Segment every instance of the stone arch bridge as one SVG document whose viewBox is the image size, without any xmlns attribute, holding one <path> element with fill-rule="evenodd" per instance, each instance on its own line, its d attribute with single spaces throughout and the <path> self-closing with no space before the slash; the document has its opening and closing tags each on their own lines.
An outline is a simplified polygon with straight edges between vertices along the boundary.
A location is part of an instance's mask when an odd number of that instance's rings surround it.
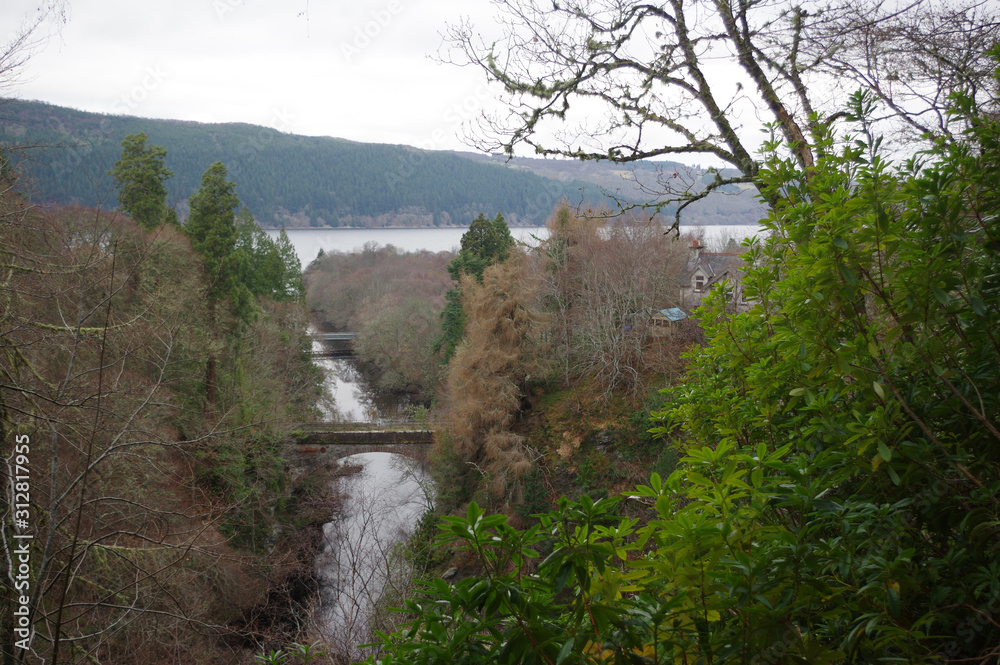
<svg viewBox="0 0 1000 665">
<path fill-rule="evenodd" d="M 389 425 L 376 425 L 365 423 L 307 423 L 300 426 L 291 451 L 299 462 L 319 464 L 328 462 L 355 454 L 369 452 L 386 452 L 399 454 L 415 459 L 423 465 L 427 462 L 429 450 L 433 442 L 433 429 L 413 423 Z"/>
</svg>

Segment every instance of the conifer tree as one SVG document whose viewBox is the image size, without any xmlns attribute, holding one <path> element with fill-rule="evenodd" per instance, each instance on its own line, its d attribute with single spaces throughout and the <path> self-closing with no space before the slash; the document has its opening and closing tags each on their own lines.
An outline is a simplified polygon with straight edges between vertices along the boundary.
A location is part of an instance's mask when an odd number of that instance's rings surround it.
<svg viewBox="0 0 1000 665">
<path fill-rule="evenodd" d="M 457 282 L 464 273 L 474 275 L 481 284 L 484 270 L 490 265 L 505 261 L 515 243 L 502 214 L 498 214 L 493 220 L 489 220 L 484 214 L 480 214 L 471 224 L 468 230 L 462 237 L 460 250 L 457 256 L 449 265 L 448 272 Z"/>
<path fill-rule="evenodd" d="M 274 242 L 260 227 L 247 207 L 243 205 L 236 217 L 237 237 L 235 246 L 236 258 L 236 279 L 254 296 L 265 296 L 274 298 L 283 283 L 283 267 Z"/>
<path fill-rule="evenodd" d="M 546 362 L 539 343 L 545 323 L 536 306 L 537 284 L 532 280 L 523 254 L 517 253 L 508 261 L 487 267 L 481 281 L 465 275 L 461 283 L 466 314 L 466 331 L 447 368 L 446 385 L 451 421 L 450 442 L 454 453 L 471 469 L 479 470 L 490 496 L 500 504 L 520 493 L 518 479 L 532 469 L 530 454 L 514 426 L 531 376 L 546 373 Z M 465 480 L 474 485 L 479 481 L 470 474 Z"/>
<path fill-rule="evenodd" d="M 197 193 L 191 197 L 191 211 L 185 230 L 192 243 L 193 248 L 201 255 L 208 285 L 208 305 L 212 328 L 217 328 L 217 313 L 219 301 L 229 299 L 239 306 L 241 293 L 236 275 L 237 260 L 235 250 L 237 235 L 235 210 L 239 204 L 235 191 L 235 184 L 228 180 L 227 168 L 220 162 L 216 162 L 203 174 L 201 186 Z M 216 400 L 216 355 L 210 352 L 206 365 L 205 386 L 207 402 L 213 410 Z"/>
<path fill-rule="evenodd" d="M 216 161 L 203 175 L 200 189 L 190 199 L 191 211 L 185 228 L 194 248 L 202 257 L 209 285 L 209 299 L 214 302 L 231 295 L 235 274 L 234 252 L 237 238 L 236 219 L 236 209 L 240 201 L 235 192 L 235 184 L 228 180 L 228 173 L 224 164 Z"/>
<path fill-rule="evenodd" d="M 166 151 L 161 145 L 147 146 L 148 135 L 144 133 L 129 134 L 122 142 L 122 153 L 114 168 L 109 173 L 115 178 L 118 191 L 118 201 L 121 209 L 145 229 L 150 230 L 167 221 L 169 208 L 166 203 L 167 192 L 163 182 L 173 176 L 172 172 L 164 166 Z"/>
<path fill-rule="evenodd" d="M 304 302 L 305 296 L 305 289 L 302 278 L 302 269 L 300 260 L 284 228 L 279 231 L 278 239 L 274 241 L 282 268 L 282 283 L 280 293 L 274 297 L 278 300 L 287 300 Z"/>
<path fill-rule="evenodd" d="M 236 217 L 237 238 L 235 245 L 236 278 L 253 296 L 269 298 L 278 301 L 304 301 L 301 262 L 285 230 L 281 229 L 278 238 L 274 240 L 260 228 L 248 208 L 243 206 Z"/>
</svg>

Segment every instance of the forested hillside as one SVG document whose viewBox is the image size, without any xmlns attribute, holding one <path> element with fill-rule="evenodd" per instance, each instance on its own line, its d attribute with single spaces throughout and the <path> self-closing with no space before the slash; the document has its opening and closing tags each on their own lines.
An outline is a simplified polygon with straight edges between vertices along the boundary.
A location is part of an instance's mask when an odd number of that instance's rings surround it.
<svg viewBox="0 0 1000 665">
<path fill-rule="evenodd" d="M 681 184 L 697 192 L 714 183 L 717 171 L 671 161 L 655 160 L 640 160 L 628 163 L 618 163 L 605 160 L 590 160 L 517 157 L 509 163 L 512 167 L 562 181 L 582 181 L 598 185 L 607 195 L 627 201 L 647 202 Z M 756 189 L 751 185 L 726 185 L 683 210 L 682 220 L 685 225 L 717 225 L 757 224 L 766 213 L 766 208 L 759 200 Z M 478 162 L 504 163 L 504 155 L 488 155 L 481 153 L 460 152 L 456 154 Z M 676 202 L 663 205 L 662 212 L 671 216 L 677 211 Z M 731 169 L 723 169 L 717 174 L 724 179 L 735 174 Z"/>
<path fill-rule="evenodd" d="M 202 173 L 212 162 L 223 161 L 237 185 L 239 197 L 263 226 L 311 227 L 342 226 L 420 226 L 465 225 L 482 210 L 501 211 L 513 225 L 540 225 L 560 198 L 590 206 L 609 201 L 595 185 L 576 180 L 558 181 L 498 163 L 477 163 L 449 152 L 424 151 L 404 146 L 358 143 L 336 138 L 289 135 L 270 128 L 243 124 L 207 124 L 88 113 L 41 103 L 10 100 L 0 105 L 0 144 L 36 146 L 20 153 L 38 200 L 108 207 L 114 203 L 113 181 L 107 173 L 121 153 L 121 142 L 128 134 L 147 133 L 150 144 L 163 146 L 167 152 L 166 166 L 175 174 L 167 183 L 168 201 L 184 218 L 187 213 L 187 200 L 195 191 Z"/>
</svg>

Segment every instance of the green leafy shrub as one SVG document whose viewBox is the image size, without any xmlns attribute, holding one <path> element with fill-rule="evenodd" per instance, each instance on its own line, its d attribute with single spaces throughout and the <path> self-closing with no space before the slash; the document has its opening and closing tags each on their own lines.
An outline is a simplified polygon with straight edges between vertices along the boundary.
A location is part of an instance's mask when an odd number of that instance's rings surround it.
<svg viewBox="0 0 1000 665">
<path fill-rule="evenodd" d="M 960 102 L 971 129 L 963 141 L 942 142 L 929 154 L 896 170 L 881 156 L 880 141 L 868 133 L 869 98 L 858 93 L 851 107 L 858 134 L 839 144 L 827 140 L 815 167 L 806 172 L 778 157 L 775 142 L 761 181 L 780 197 L 764 224 L 772 234 L 749 245 L 744 286 L 755 307 L 733 316 L 721 296 L 711 297 L 700 313 L 709 342 L 690 354 L 687 381 L 668 392 L 667 408 L 656 415 L 682 456 L 675 471 L 619 498 L 566 500 L 529 529 L 517 530 L 472 504 L 464 517 L 445 518 L 445 539 L 475 556 L 485 572 L 452 585 L 436 580 L 406 606 L 414 619 L 394 635 L 383 635 L 383 663 L 750 663 L 993 662 L 1000 650 L 1000 340 L 1000 123 Z M 645 521 L 622 517 L 624 501 L 646 505 Z"/>
</svg>

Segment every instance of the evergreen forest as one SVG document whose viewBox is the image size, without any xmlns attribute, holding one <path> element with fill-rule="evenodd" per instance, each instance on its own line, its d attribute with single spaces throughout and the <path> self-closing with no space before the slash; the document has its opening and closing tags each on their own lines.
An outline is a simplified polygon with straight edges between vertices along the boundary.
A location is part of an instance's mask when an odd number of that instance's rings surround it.
<svg viewBox="0 0 1000 665">
<path fill-rule="evenodd" d="M 98 207 L 111 203 L 114 182 L 107 172 L 115 165 L 125 136 L 143 133 L 167 151 L 166 165 L 174 174 L 166 183 L 168 202 L 184 218 L 202 173 L 214 162 L 223 161 L 238 184 L 240 199 L 263 227 L 307 227 L 462 226 L 482 210 L 501 210 L 514 224 L 540 225 L 554 204 L 563 199 L 593 207 L 607 201 L 596 184 L 579 181 L 557 181 L 499 163 L 478 163 L 449 152 L 421 150 L 404 146 L 368 144 L 332 138 L 297 136 L 266 127 L 243 124 L 208 124 L 93 114 L 36 102 L 6 100 L 0 104 L 0 144 L 26 146 L 17 153 L 26 175 L 20 187 L 30 189 L 35 200 Z"/>
</svg>

